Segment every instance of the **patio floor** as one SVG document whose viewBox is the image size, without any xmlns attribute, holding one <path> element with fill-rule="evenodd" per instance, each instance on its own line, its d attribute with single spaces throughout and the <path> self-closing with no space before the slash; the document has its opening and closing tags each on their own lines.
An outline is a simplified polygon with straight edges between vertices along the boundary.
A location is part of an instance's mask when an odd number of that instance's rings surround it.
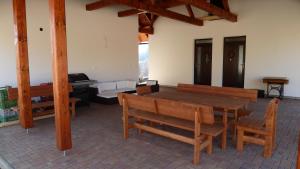
<svg viewBox="0 0 300 169">
<path fill-rule="evenodd" d="M 255 145 L 246 145 L 245 150 L 241 153 L 237 152 L 232 141 L 228 140 L 228 148 L 223 152 L 219 147 L 219 138 L 215 139 L 214 144 L 214 151 L 212 155 L 207 155 L 204 151 L 201 155 L 201 164 L 197 166 L 192 165 L 193 147 L 190 145 L 154 135 L 146 133 L 139 136 L 135 130 L 130 130 L 130 137 L 126 142 L 122 137 L 121 108 L 117 105 L 107 105 L 93 104 L 89 107 L 78 108 L 77 117 L 72 120 L 73 149 L 67 152 L 67 156 L 65 158 L 62 152 L 58 151 L 55 146 L 55 131 L 53 118 L 37 121 L 35 123 L 35 128 L 31 129 L 29 134 L 18 125 L 5 128 L 0 128 L 0 154 L 6 158 L 16 169 L 105 169 L 190 169 L 194 168 L 205 169 L 294 169 L 296 163 L 298 131 L 300 127 L 300 100 L 285 100 L 281 101 L 278 117 L 278 125 L 277 148 L 271 159 L 263 159 L 262 154 L 263 148 Z M 257 103 L 249 106 L 256 111 L 256 115 L 261 116 L 264 114 L 258 112 L 264 110 L 268 100 L 266 99 L 260 99 Z"/>
</svg>

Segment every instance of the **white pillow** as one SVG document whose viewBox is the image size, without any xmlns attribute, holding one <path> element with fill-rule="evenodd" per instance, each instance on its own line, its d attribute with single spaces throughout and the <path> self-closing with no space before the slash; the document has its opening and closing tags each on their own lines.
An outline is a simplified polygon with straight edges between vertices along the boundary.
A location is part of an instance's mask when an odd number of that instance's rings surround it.
<svg viewBox="0 0 300 169">
<path fill-rule="evenodd" d="M 136 83 L 137 85 L 136 81 L 130 80 L 132 81 L 128 81 L 128 85 L 127 88 L 134 89 L 136 89 Z"/>
<path fill-rule="evenodd" d="M 119 89 L 123 89 L 128 88 L 128 81 L 118 81 L 116 85 L 117 85 L 117 91 Z"/>
<path fill-rule="evenodd" d="M 150 86 L 158 84 L 157 83 L 157 81 L 155 80 L 147 80 L 147 84 L 145 85 Z"/>
<path fill-rule="evenodd" d="M 101 82 L 103 83 L 99 83 L 98 86 L 99 92 L 103 91 L 116 90 L 116 82 Z"/>
</svg>

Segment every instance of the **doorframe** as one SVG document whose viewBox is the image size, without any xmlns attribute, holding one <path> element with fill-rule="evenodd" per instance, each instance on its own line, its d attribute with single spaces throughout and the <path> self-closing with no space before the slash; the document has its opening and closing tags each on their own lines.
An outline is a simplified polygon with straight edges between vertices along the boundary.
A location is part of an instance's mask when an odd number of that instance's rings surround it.
<svg viewBox="0 0 300 169">
<path fill-rule="evenodd" d="M 234 36 L 224 37 L 223 42 L 223 61 L 222 76 L 222 86 L 224 86 L 224 63 L 225 49 L 225 45 L 226 39 L 233 38 L 243 38 L 244 36 L 245 40 L 244 55 L 244 65 L 243 80 L 243 88 L 245 88 L 245 81 L 246 65 L 246 58 L 247 42 L 247 36 L 245 35 L 241 35 L 243 36 Z"/>
<path fill-rule="evenodd" d="M 193 66 L 194 64 L 193 69 L 193 84 L 195 84 L 195 72 L 196 58 L 196 54 L 197 52 L 196 53 L 197 48 L 196 50 L 197 41 L 202 41 L 211 40 L 212 50 L 212 58 L 213 56 L 213 38 L 204 38 L 202 39 L 195 39 L 194 42 L 194 62 Z M 211 65 L 211 80 L 210 85 L 212 85 L 212 73 L 213 65 Z"/>
</svg>

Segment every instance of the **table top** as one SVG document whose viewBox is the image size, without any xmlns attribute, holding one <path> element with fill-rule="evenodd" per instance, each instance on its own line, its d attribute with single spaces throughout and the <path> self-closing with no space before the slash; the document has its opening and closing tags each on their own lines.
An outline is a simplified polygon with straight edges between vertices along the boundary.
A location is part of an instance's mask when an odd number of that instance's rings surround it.
<svg viewBox="0 0 300 169">
<path fill-rule="evenodd" d="M 221 95 L 214 95 L 202 93 L 195 93 L 178 91 L 175 89 L 170 89 L 166 91 L 161 91 L 157 93 L 153 93 L 145 96 L 152 97 L 166 99 L 174 100 L 179 101 L 184 101 L 182 102 L 197 104 L 211 106 L 215 108 L 219 108 L 231 110 L 237 110 L 242 108 L 247 105 L 250 101 L 247 99 L 240 98 Z"/>
<path fill-rule="evenodd" d="M 288 84 L 289 83 L 289 79 L 286 77 L 264 77 L 263 79 L 263 83 L 281 83 Z"/>
</svg>

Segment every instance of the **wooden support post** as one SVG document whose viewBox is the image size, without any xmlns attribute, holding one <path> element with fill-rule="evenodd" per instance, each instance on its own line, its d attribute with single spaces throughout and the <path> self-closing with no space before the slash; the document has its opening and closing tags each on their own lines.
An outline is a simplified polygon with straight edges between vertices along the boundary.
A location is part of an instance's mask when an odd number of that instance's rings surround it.
<svg viewBox="0 0 300 169">
<path fill-rule="evenodd" d="M 65 0 L 49 0 L 50 14 L 51 39 L 52 46 L 53 64 L 53 90 L 54 94 L 55 114 L 56 136 L 57 144 L 57 148 L 62 151 L 64 151 L 72 148 L 71 127 L 70 121 L 69 98 L 68 70 L 67 51 L 66 27 L 65 4 Z"/>
<path fill-rule="evenodd" d="M 16 52 L 17 56 L 16 60 L 17 64 L 17 72 L 18 94 L 19 117 L 21 126 L 26 129 L 33 127 L 32 106 L 31 104 L 30 85 L 29 62 L 28 57 L 28 51 L 27 34 L 26 11 L 26 7 L 25 0 L 13 0 L 13 13 L 15 38 Z"/>
</svg>

